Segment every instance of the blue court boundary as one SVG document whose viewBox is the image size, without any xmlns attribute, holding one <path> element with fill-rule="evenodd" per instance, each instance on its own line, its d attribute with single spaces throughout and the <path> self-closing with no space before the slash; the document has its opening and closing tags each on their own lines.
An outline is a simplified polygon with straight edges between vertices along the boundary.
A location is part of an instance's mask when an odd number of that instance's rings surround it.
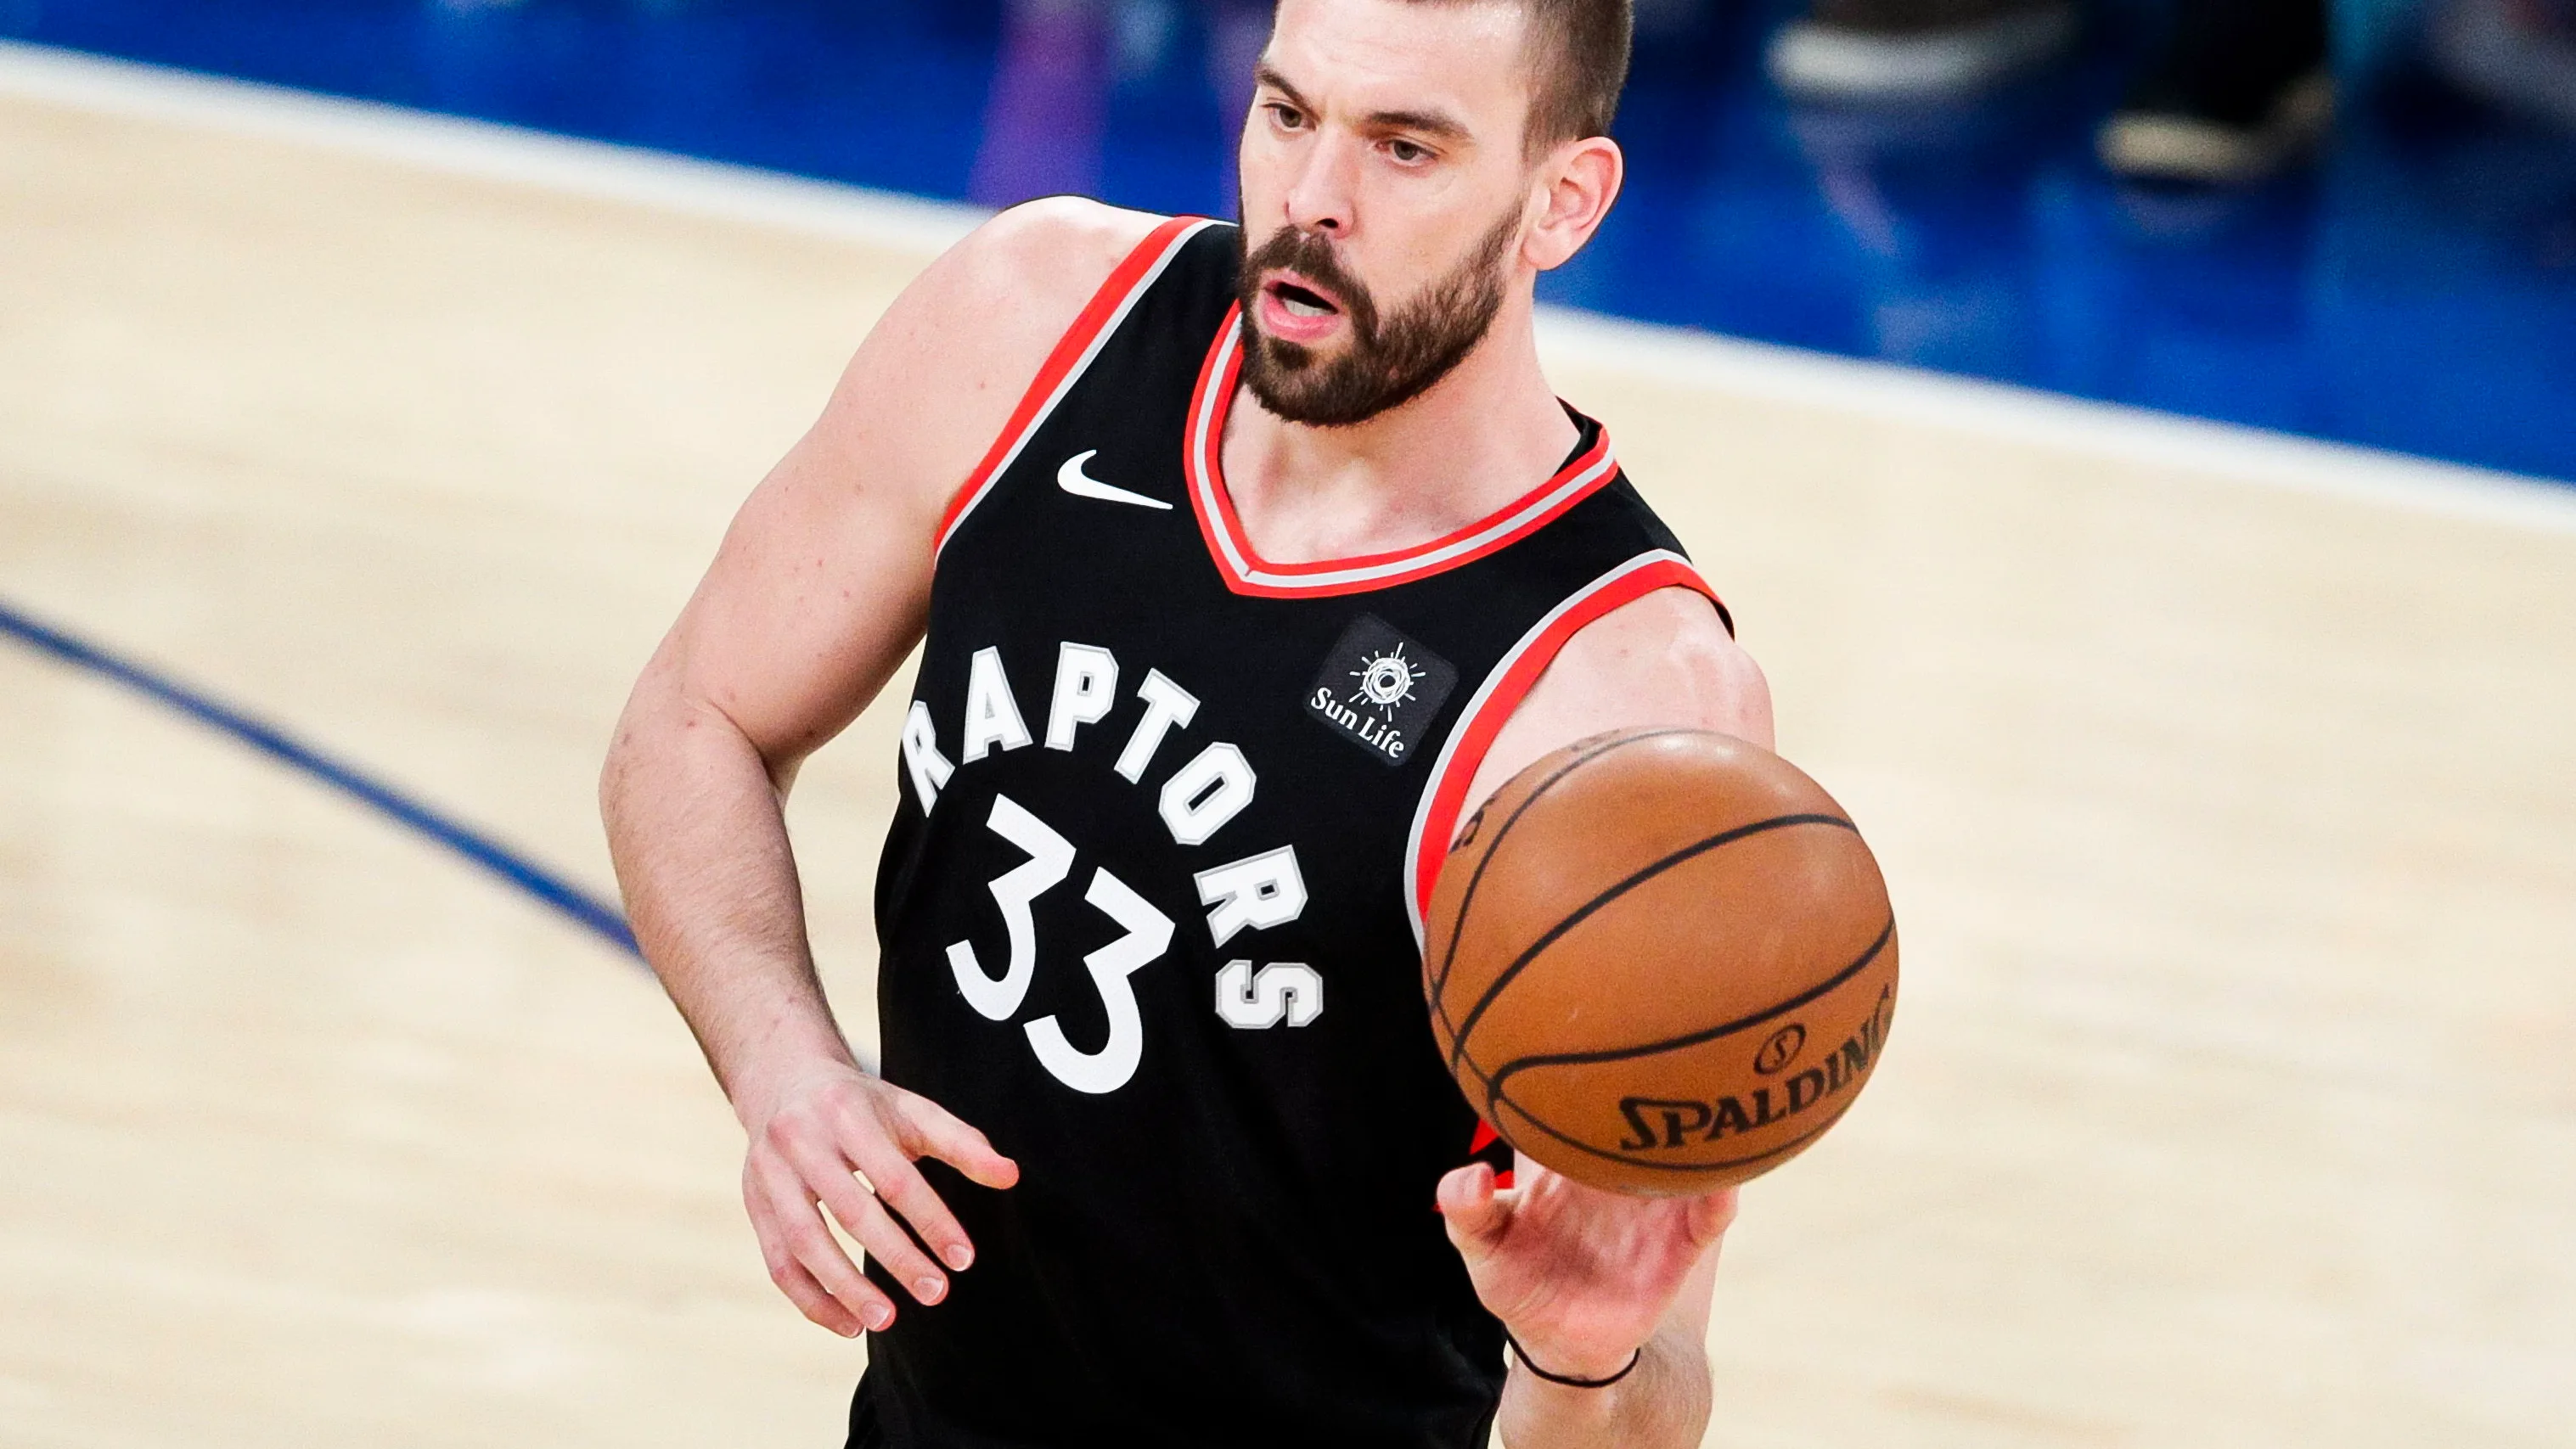
<svg viewBox="0 0 2576 1449">
<path fill-rule="evenodd" d="M 614 906 L 484 834 L 270 725 L 184 684 L 82 640 L 0 601 L 0 631 L 45 655 L 107 679 L 154 700 L 352 798 L 479 867 L 640 961 L 641 953 L 623 914 Z"/>
</svg>

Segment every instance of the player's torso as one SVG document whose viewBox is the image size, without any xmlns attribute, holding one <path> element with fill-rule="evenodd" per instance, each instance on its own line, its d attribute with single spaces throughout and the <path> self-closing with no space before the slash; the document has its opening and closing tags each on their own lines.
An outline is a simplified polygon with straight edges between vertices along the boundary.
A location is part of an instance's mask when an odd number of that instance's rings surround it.
<svg viewBox="0 0 2576 1449">
<path fill-rule="evenodd" d="M 1595 434 L 1550 484 L 1465 535 L 1397 555 L 1316 566 L 1264 564 L 1234 522 L 1214 460 L 1232 390 L 1232 231 L 1176 224 L 1138 251 L 1069 339 L 943 527 L 927 642 L 905 730 L 900 807 L 878 883 L 884 1071 L 982 1129 L 1023 1168 L 1020 1186 L 997 1194 L 934 1174 L 982 1253 L 941 1306 L 911 1308 L 875 1346 L 872 1390 L 899 1443 L 1072 1443 L 1081 1424 L 1137 1442 L 1466 1444 L 1491 1408 L 1500 1347 L 1430 1209 L 1437 1177 L 1466 1159 L 1477 1127 L 1430 1044 L 1409 897 L 1447 837 L 1474 756 L 1518 689 L 1508 669 L 1591 601 L 1678 566 Z"/>
</svg>

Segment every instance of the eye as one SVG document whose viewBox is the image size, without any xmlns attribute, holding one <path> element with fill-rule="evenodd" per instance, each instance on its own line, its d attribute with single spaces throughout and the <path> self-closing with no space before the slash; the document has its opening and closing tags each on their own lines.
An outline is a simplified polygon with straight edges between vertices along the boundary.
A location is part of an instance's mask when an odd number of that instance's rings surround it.
<svg viewBox="0 0 2576 1449">
<path fill-rule="evenodd" d="M 1275 125 L 1283 130 L 1296 130 L 1302 128 L 1305 118 L 1298 109 L 1284 102 L 1271 102 L 1264 105 Z"/>
<path fill-rule="evenodd" d="M 1411 141 L 1398 138 L 1388 142 L 1388 152 L 1393 159 L 1403 165 L 1414 165 L 1431 158 L 1433 153 L 1427 148 Z"/>
</svg>

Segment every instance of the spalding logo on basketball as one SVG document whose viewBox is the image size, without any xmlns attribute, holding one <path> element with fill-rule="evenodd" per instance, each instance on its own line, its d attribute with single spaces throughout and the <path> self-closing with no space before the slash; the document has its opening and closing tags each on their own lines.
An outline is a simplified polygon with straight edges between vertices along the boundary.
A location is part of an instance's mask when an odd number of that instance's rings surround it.
<svg viewBox="0 0 2576 1449">
<path fill-rule="evenodd" d="M 1806 1035 L 1803 1023 L 1793 1023 L 1776 1032 L 1765 1042 L 1755 1058 L 1754 1067 L 1759 1074 L 1770 1075 L 1779 1072 L 1803 1050 Z"/>
<path fill-rule="evenodd" d="M 1898 960 L 1896 931 L 1876 861 L 1845 813 L 1813 780 L 1772 753 L 1712 731 L 1627 730 L 1571 745 L 1522 771 L 1489 801 L 1446 859 L 1426 919 L 1425 989 L 1437 1041 L 1468 1100 L 1515 1149 L 1568 1176 L 1608 1189 L 1654 1196 L 1705 1192 L 1762 1174 L 1807 1148 L 1847 1111 L 1878 1063 L 1894 1009 Z"/>
</svg>

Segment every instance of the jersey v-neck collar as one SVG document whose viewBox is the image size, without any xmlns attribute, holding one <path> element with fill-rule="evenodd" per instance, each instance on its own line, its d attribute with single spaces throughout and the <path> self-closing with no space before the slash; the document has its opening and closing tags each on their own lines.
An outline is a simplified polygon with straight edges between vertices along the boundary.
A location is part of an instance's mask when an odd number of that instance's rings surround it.
<svg viewBox="0 0 2576 1449">
<path fill-rule="evenodd" d="M 1448 535 L 1412 548 L 1348 558 L 1282 564 L 1264 559 L 1254 550 L 1224 481 L 1220 456 L 1225 420 L 1239 385 L 1242 339 L 1239 304 L 1228 310 L 1211 344 L 1196 387 L 1185 432 L 1186 486 L 1210 555 L 1229 590 L 1239 594 L 1279 597 L 1327 596 L 1372 591 L 1428 577 L 1490 555 L 1538 530 L 1608 482 L 1618 471 L 1606 430 L 1595 424 L 1594 437 L 1549 480 L 1490 515 Z"/>
</svg>

